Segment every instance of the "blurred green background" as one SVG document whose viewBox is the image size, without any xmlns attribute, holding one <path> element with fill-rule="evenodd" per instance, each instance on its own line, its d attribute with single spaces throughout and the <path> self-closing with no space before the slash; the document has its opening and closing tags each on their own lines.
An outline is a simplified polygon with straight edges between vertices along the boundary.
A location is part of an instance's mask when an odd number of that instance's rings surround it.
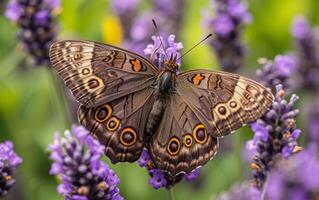
<svg viewBox="0 0 319 200">
<path fill-rule="evenodd" d="M 58 180 L 48 174 L 51 162 L 48 158 L 47 145 L 52 142 L 54 131 L 62 132 L 67 128 L 64 122 L 65 111 L 61 102 L 61 96 L 58 94 L 49 68 L 43 67 L 34 67 L 28 64 L 26 56 L 18 45 L 16 38 L 17 27 L 6 19 L 2 13 L 0 17 L 0 142 L 8 139 L 14 142 L 14 149 L 23 159 L 23 164 L 18 168 L 16 185 L 6 199 L 56 200 L 62 198 L 56 191 Z M 302 14 L 308 17 L 312 24 L 319 24 L 319 0 L 249 0 L 249 9 L 253 16 L 253 21 L 245 30 L 243 39 L 248 46 L 247 61 L 241 73 L 253 77 L 254 71 L 258 66 L 256 60 L 260 57 L 272 58 L 277 54 L 287 53 L 295 48 L 289 31 L 293 17 L 298 14 Z M 242 128 L 236 134 L 226 137 L 223 142 L 226 147 L 222 147 L 215 158 L 203 167 L 201 179 L 194 183 L 179 183 L 174 188 L 175 200 L 190 199 L 196 200 L 211 199 L 227 189 L 236 182 L 250 178 L 250 172 L 249 165 L 242 160 L 241 153 L 246 140 L 252 138 L 252 134 L 249 128 Z M 58 20 L 60 28 L 59 39 L 76 38 L 103 41 L 103 20 L 113 15 L 108 1 L 102 0 L 87 1 L 83 0 L 66 1 L 62 1 L 62 12 Z M 166 199 L 168 195 L 164 189 L 154 190 L 148 183 L 148 175 L 146 170 L 141 168 L 136 164 L 124 164 L 110 165 L 116 172 L 120 178 L 120 186 L 121 194 L 127 199 Z M 210 0 L 198 0 L 194 1 L 188 1 L 182 35 L 177 41 L 182 41 L 187 50 L 205 34 L 201 25 L 201 10 L 209 5 Z M 204 44 L 199 47 L 183 59 L 183 69 L 190 69 L 190 66 L 220 69 L 210 48 Z M 146 8 L 150 2 L 143 2 Z M 108 159 L 104 159 L 109 163 Z"/>
</svg>

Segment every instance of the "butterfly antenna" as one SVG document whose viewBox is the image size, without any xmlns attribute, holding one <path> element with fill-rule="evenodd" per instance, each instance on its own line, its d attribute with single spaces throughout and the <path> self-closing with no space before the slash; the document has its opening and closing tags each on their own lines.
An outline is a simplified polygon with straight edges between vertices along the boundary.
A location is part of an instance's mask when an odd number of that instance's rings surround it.
<svg viewBox="0 0 319 200">
<path fill-rule="evenodd" d="M 156 48 L 152 54 L 151 53 L 150 59 L 152 60 L 153 55 L 162 47 L 164 48 L 164 47 L 163 43 L 162 38 L 159 33 L 157 25 L 154 19 L 152 19 L 152 22 L 154 26 L 156 35 L 160 40 L 160 46 Z M 167 58 L 167 56 L 165 50 L 164 49 L 164 53 Z"/>
<path fill-rule="evenodd" d="M 200 41 L 187 51 L 183 54 L 176 60 L 179 60 L 180 59 L 191 51 L 196 47 L 209 38 L 213 35 L 211 32 L 210 34 L 205 37 L 205 38 Z"/>
</svg>

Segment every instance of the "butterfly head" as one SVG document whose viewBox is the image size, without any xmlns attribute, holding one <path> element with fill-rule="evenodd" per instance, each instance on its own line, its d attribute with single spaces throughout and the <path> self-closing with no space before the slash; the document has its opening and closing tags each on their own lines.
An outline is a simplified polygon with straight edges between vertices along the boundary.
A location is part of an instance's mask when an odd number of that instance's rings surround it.
<svg viewBox="0 0 319 200">
<path fill-rule="evenodd" d="M 173 55 L 174 54 L 171 54 L 170 59 L 166 60 L 164 63 L 164 70 L 166 71 L 170 71 L 175 73 L 177 72 L 179 68 L 179 64 L 177 62 L 177 54 Z"/>
</svg>

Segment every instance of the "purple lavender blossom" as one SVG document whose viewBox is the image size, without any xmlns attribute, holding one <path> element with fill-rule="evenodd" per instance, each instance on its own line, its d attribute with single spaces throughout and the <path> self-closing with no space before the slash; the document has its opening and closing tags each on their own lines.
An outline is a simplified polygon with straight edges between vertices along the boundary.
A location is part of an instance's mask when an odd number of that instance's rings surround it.
<svg viewBox="0 0 319 200">
<path fill-rule="evenodd" d="M 55 39 L 56 35 L 56 31 L 55 16 L 56 12 L 60 7 L 60 0 L 42 0 L 38 1 L 26 0 L 10 0 L 8 3 L 6 12 L 5 14 L 8 19 L 17 24 L 21 28 L 17 35 L 24 48 L 32 57 L 35 65 L 45 65 L 49 64 L 49 55 L 48 53 L 50 45 Z"/>
<path fill-rule="evenodd" d="M 283 160 L 277 163 L 275 168 L 270 174 L 265 193 L 267 199 L 277 200 L 284 199 L 301 200 L 314 199 L 318 198 L 319 182 L 319 169 L 318 148 L 317 144 L 311 143 L 308 147 L 296 155 L 287 160 Z"/>
<path fill-rule="evenodd" d="M 167 172 L 156 169 L 147 150 L 148 149 L 144 149 L 138 161 L 139 165 L 142 167 L 146 167 L 148 171 L 150 176 L 149 183 L 155 189 L 166 188 L 170 188 L 179 182 L 184 178 L 185 180 L 190 182 L 195 180 L 199 177 L 200 173 L 200 170 L 198 169 L 193 170 L 191 173 L 187 174 L 180 174 L 174 177 L 168 174 Z"/>
<path fill-rule="evenodd" d="M 291 33 L 295 39 L 301 40 L 305 39 L 310 36 L 311 32 L 311 28 L 308 22 L 304 16 L 298 16 L 296 17 L 295 18 L 293 24 L 291 28 Z"/>
<path fill-rule="evenodd" d="M 118 15 L 126 15 L 126 14 L 136 10 L 138 5 L 140 1 L 141 0 L 111 0 L 111 4 L 112 8 L 116 13 Z"/>
<path fill-rule="evenodd" d="M 175 43 L 175 35 L 170 34 L 167 39 L 168 40 L 164 40 L 162 37 L 160 38 L 156 36 L 152 36 L 153 44 L 149 44 L 144 50 L 145 55 L 150 57 L 152 62 L 153 63 L 160 69 L 162 68 L 164 61 L 170 59 L 171 56 L 173 56 L 177 55 L 177 59 L 181 56 L 181 52 L 180 52 L 184 45 L 180 42 Z M 181 65 L 181 61 L 180 59 L 176 62 L 180 65 Z M 159 48 L 161 44 L 161 40 L 162 38 L 163 47 Z"/>
<path fill-rule="evenodd" d="M 255 134 L 253 140 L 247 142 L 246 147 L 248 151 L 253 153 L 253 161 L 251 165 L 254 177 L 254 184 L 257 188 L 262 189 L 264 185 L 270 170 L 272 169 L 275 162 L 278 158 L 287 158 L 291 156 L 302 149 L 298 145 L 297 140 L 301 132 L 300 129 L 296 128 L 295 119 L 300 110 L 294 108 L 294 105 L 298 98 L 299 97 L 293 94 L 288 102 L 285 99 L 285 93 L 281 85 L 278 85 L 275 100 L 272 106 L 265 115 L 256 122 L 251 125 L 252 129 Z"/>
<path fill-rule="evenodd" d="M 51 152 L 50 158 L 54 161 L 50 170 L 50 174 L 55 175 L 61 175 L 62 182 L 56 190 L 67 199 L 73 200 L 83 199 L 87 200 L 91 199 L 98 200 L 119 200 L 123 199 L 120 195 L 117 186 L 119 184 L 119 180 L 115 172 L 108 167 L 109 166 L 100 160 L 104 153 L 104 147 L 97 140 L 93 138 L 85 128 L 81 126 L 73 126 L 72 132 L 66 131 L 64 139 L 58 134 L 55 135 L 53 144 L 48 147 Z"/>
<path fill-rule="evenodd" d="M 143 55 L 143 51 L 146 45 L 150 42 L 150 38 L 151 34 L 150 33 L 154 32 L 154 27 L 151 20 L 154 16 L 152 13 L 148 12 L 144 12 L 133 19 L 132 23 L 132 27 L 128 30 L 127 29 L 128 33 L 125 36 L 125 40 L 123 46 L 124 46 L 130 50 Z"/>
<path fill-rule="evenodd" d="M 133 26 L 132 24 L 134 24 L 134 21 L 138 15 L 137 10 L 138 5 L 140 1 L 141 0 L 128 0 L 130 1 L 124 0 L 112 0 L 111 3 L 113 9 L 115 13 L 116 13 L 120 20 L 124 34 L 124 37 L 128 39 L 129 37 L 130 39 L 130 32 Z"/>
<path fill-rule="evenodd" d="M 212 1 L 215 6 L 215 18 L 208 10 L 204 10 L 203 25 L 206 30 L 210 32 L 214 32 L 216 35 L 215 39 L 211 40 L 210 44 L 213 49 L 217 55 L 219 61 L 223 70 L 233 72 L 240 68 L 244 61 L 245 51 L 246 51 L 244 46 L 240 40 L 242 30 L 245 24 L 249 23 L 251 20 L 251 16 L 247 9 L 246 5 L 239 0 L 214 0 Z"/>
<path fill-rule="evenodd" d="M 153 4 L 153 9 L 155 13 L 156 18 L 155 18 L 158 22 L 159 20 L 160 28 L 160 29 L 167 33 L 175 33 L 176 35 L 180 35 L 181 27 L 182 23 L 184 19 L 184 14 L 187 1 L 183 0 L 152 0 Z"/>
<path fill-rule="evenodd" d="M 261 194 L 259 190 L 250 184 L 246 182 L 245 182 L 238 184 L 238 183 L 233 186 L 230 190 L 222 193 L 219 197 L 213 199 L 220 200 L 260 200 L 261 198 Z"/>
<path fill-rule="evenodd" d="M 317 95 L 312 99 L 312 103 L 309 106 L 308 111 L 309 109 L 308 124 L 308 140 L 310 141 L 317 142 L 315 143 L 319 144 L 319 96 Z"/>
<path fill-rule="evenodd" d="M 274 92 L 275 90 L 275 86 L 279 84 L 283 85 L 283 89 L 287 91 L 293 90 L 294 86 L 292 82 L 292 78 L 294 74 L 297 70 L 298 65 L 297 58 L 293 55 L 277 55 L 274 60 L 273 62 L 263 58 L 259 59 L 259 63 L 262 64 L 262 68 L 258 70 L 257 71 L 256 73 L 259 81 L 265 86 L 272 89 Z"/>
<path fill-rule="evenodd" d="M 315 34 L 305 17 L 301 16 L 297 16 L 294 21 L 292 25 L 291 32 L 296 41 L 298 48 L 298 53 L 297 51 L 299 66 L 298 70 L 301 77 L 302 83 L 298 86 L 305 89 L 317 91 L 319 88 L 319 59 L 318 48 L 316 45 Z"/>
<path fill-rule="evenodd" d="M 9 191 L 13 186 L 15 184 L 15 180 L 13 176 L 16 169 L 22 162 L 22 159 L 14 152 L 13 147 L 13 143 L 10 141 L 6 141 L 2 143 L 0 143 L 0 197 L 4 197 Z"/>
<path fill-rule="evenodd" d="M 5 13 L 5 16 L 10 20 L 14 22 L 17 22 L 22 12 L 22 6 L 16 1 L 9 1 L 7 5 L 7 9 Z"/>
</svg>

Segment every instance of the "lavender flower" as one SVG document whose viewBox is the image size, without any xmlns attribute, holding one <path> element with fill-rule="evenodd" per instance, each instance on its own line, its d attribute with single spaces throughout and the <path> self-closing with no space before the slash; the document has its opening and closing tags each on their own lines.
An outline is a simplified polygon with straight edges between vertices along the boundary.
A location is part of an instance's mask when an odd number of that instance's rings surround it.
<svg viewBox="0 0 319 200">
<path fill-rule="evenodd" d="M 319 59 L 318 50 L 316 46 L 315 35 L 314 31 L 311 28 L 307 20 L 302 16 L 297 16 L 294 20 L 292 25 L 291 32 L 296 41 L 298 45 L 298 54 L 299 66 L 298 70 L 301 75 L 302 83 L 300 84 L 302 88 L 316 90 L 318 90 L 319 81 Z"/>
<path fill-rule="evenodd" d="M 152 36 L 153 44 L 150 44 L 146 46 L 148 47 L 144 49 L 144 53 L 145 55 L 150 57 L 151 61 L 160 69 L 162 68 L 164 61 L 169 59 L 172 56 L 178 55 L 177 56 L 178 59 L 181 55 L 180 51 L 183 47 L 183 44 L 180 42 L 176 43 L 175 40 L 175 35 L 169 35 L 166 41 L 162 37 L 160 38 L 156 36 Z M 176 62 L 180 65 L 181 65 L 181 61 L 180 59 Z M 161 44 L 161 39 L 162 41 L 163 47 L 159 48 Z"/>
<path fill-rule="evenodd" d="M 311 141 L 316 142 L 319 146 L 319 96 L 317 95 L 312 99 L 312 103 L 309 106 L 308 127 L 308 137 L 309 141 Z"/>
<path fill-rule="evenodd" d="M 184 13 L 186 5 L 186 1 L 184 0 L 153 0 L 153 9 L 156 14 L 157 18 L 156 19 L 160 21 L 160 25 L 161 30 L 165 30 L 163 31 L 167 33 L 172 33 L 172 32 L 179 36 L 181 28 L 181 27 L 183 20 Z"/>
<path fill-rule="evenodd" d="M 121 23 L 124 34 L 124 37 L 127 38 L 130 36 L 130 31 L 133 26 L 134 28 L 134 25 L 132 26 L 134 20 L 137 15 L 137 8 L 139 4 L 140 0 L 111 0 L 111 5 L 113 10 L 119 18 Z"/>
<path fill-rule="evenodd" d="M 119 184 L 119 180 L 114 171 L 109 168 L 108 165 L 101 161 L 104 151 L 104 147 L 97 140 L 93 138 L 85 128 L 81 126 L 74 126 L 72 129 L 72 133 L 68 131 L 65 132 L 65 138 L 61 138 L 59 134 L 55 134 L 54 143 L 49 146 L 51 153 L 50 157 L 54 162 L 51 167 L 50 174 L 55 175 L 60 175 L 62 179 L 62 182 L 57 189 L 59 193 L 69 200 L 76 200 L 80 199 L 87 200 L 119 200 L 123 199 L 120 195 L 117 186 Z"/>
<path fill-rule="evenodd" d="M 251 166 L 253 170 L 254 183 L 257 188 L 262 189 L 266 180 L 268 174 L 271 169 L 278 158 L 287 158 L 302 149 L 298 146 L 297 139 L 301 133 L 300 129 L 296 129 L 295 119 L 300 110 L 294 108 L 294 104 L 298 98 L 296 95 L 292 95 L 288 103 L 285 99 L 285 93 L 281 85 L 278 85 L 275 101 L 269 111 L 259 120 L 251 125 L 251 127 L 255 134 L 254 139 L 247 142 L 246 147 L 248 151 L 252 151 L 254 155 Z"/>
<path fill-rule="evenodd" d="M 154 32 L 154 27 L 151 20 L 154 16 L 155 15 L 149 12 L 145 12 L 135 17 L 132 22 L 133 24 L 129 31 L 128 35 L 124 38 L 126 38 L 123 45 L 124 46 L 130 50 L 143 55 L 143 51 L 146 45 L 150 42 L 149 38 L 150 38 L 152 32 Z"/>
<path fill-rule="evenodd" d="M 296 72 L 298 65 L 296 57 L 292 55 L 277 55 L 274 60 L 273 62 L 266 59 L 262 58 L 259 59 L 259 63 L 262 64 L 262 68 L 258 70 L 257 71 L 256 73 L 259 81 L 265 86 L 272 89 L 274 92 L 275 90 L 275 86 L 279 84 L 283 85 L 283 89 L 287 91 L 291 91 L 294 86 L 292 83 L 292 77 L 295 72 Z"/>
<path fill-rule="evenodd" d="M 299 200 L 316 199 L 318 198 L 319 182 L 319 169 L 318 148 L 317 144 L 310 144 L 307 149 L 304 150 L 298 154 L 287 160 L 283 160 L 276 165 L 276 169 L 270 173 L 269 178 L 265 192 L 267 199 L 276 200 L 284 199 Z"/>
<path fill-rule="evenodd" d="M 210 32 L 213 31 L 216 35 L 215 39 L 211 40 L 210 44 L 216 53 L 222 68 L 226 71 L 234 72 L 240 68 L 244 61 L 245 52 L 245 48 L 240 39 L 242 30 L 245 24 L 249 23 L 251 20 L 251 16 L 247 9 L 246 5 L 239 0 L 212 0 L 215 7 L 216 16 L 212 17 L 211 13 L 205 9 L 204 14 L 203 24 L 206 30 Z"/>
<path fill-rule="evenodd" d="M 261 199 L 261 195 L 260 191 L 247 182 L 245 182 L 238 184 L 238 183 L 233 186 L 230 190 L 223 193 L 218 197 L 213 199 L 220 200 L 257 200 Z"/>
<path fill-rule="evenodd" d="M 13 143 L 10 141 L 6 141 L 2 143 L 0 143 L 0 197 L 4 197 L 13 186 L 15 184 L 15 180 L 13 176 L 16 169 L 22 162 L 22 159 L 14 152 L 13 147 Z"/>
<path fill-rule="evenodd" d="M 194 169 L 191 173 L 187 174 L 180 174 L 174 177 L 168 174 L 167 172 L 157 169 L 154 165 L 147 150 L 145 149 L 144 149 L 138 161 L 139 165 L 142 167 L 146 167 L 148 171 L 150 176 L 149 183 L 155 189 L 166 188 L 170 188 L 179 182 L 184 179 L 187 181 L 193 181 L 197 179 L 199 177 L 200 173 L 199 169 Z"/>
<path fill-rule="evenodd" d="M 56 31 L 55 16 L 60 7 L 60 0 L 41 0 L 37 1 L 29 0 L 10 0 L 8 3 L 6 12 L 5 14 L 7 18 L 18 25 L 21 29 L 18 34 L 18 38 L 21 42 L 23 47 L 33 58 L 35 65 L 45 65 L 49 64 L 49 57 L 48 53 L 50 45 L 55 39 L 56 35 Z"/>
</svg>

